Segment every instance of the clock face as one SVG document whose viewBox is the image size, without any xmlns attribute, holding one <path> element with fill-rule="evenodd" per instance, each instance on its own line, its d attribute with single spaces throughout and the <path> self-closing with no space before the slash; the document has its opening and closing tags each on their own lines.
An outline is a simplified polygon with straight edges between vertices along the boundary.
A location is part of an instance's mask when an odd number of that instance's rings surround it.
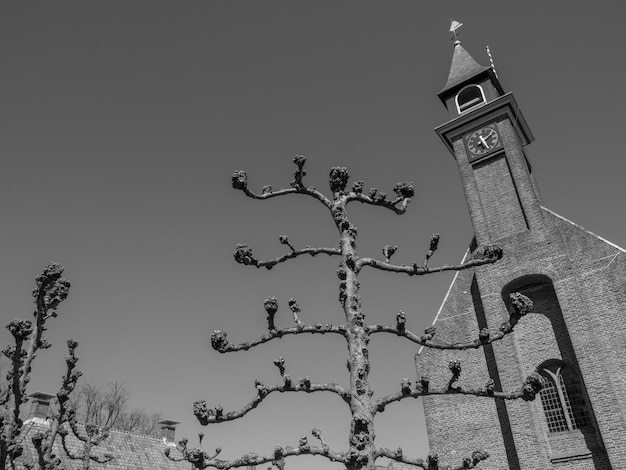
<svg viewBox="0 0 626 470">
<path fill-rule="evenodd" d="M 470 152 L 475 156 L 480 156 L 495 148 L 499 142 L 499 136 L 496 130 L 490 127 L 485 127 L 471 134 L 467 141 L 467 146 Z"/>
</svg>

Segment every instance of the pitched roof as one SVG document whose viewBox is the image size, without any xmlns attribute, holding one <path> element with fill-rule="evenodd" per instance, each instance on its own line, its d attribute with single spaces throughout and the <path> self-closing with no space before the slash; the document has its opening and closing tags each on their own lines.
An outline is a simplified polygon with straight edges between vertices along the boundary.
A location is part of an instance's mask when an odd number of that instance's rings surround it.
<svg viewBox="0 0 626 470">
<path fill-rule="evenodd" d="M 465 81 L 477 75 L 490 69 L 490 66 L 483 66 L 477 63 L 466 50 L 462 47 L 461 42 L 457 40 L 454 43 L 454 51 L 447 83 L 438 94 L 439 95 L 451 89 Z"/>
<path fill-rule="evenodd" d="M 94 470 L 189 470 L 190 465 L 187 461 L 175 462 L 168 459 L 163 453 L 167 446 L 163 439 L 111 429 L 108 437 L 100 445 L 91 447 L 91 454 L 100 457 L 110 454 L 114 458 L 106 463 L 99 463 L 92 461 L 90 468 Z M 23 428 L 23 439 L 24 453 L 17 466 L 18 470 L 24 470 L 23 462 L 36 461 L 37 455 L 31 439 L 35 432 L 48 430 L 49 426 L 45 420 L 35 418 L 25 422 Z M 61 459 L 63 467 L 67 470 L 82 470 L 82 461 L 70 459 L 62 446 L 60 436 L 55 441 L 55 454 Z M 74 455 L 83 455 L 83 444 L 70 432 L 66 439 L 68 450 Z"/>
</svg>

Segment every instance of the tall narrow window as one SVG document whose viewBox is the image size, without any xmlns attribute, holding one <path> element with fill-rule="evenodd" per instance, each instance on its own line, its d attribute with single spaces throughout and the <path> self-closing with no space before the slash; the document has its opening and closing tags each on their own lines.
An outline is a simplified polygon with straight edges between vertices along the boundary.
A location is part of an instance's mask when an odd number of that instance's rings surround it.
<svg viewBox="0 0 626 470">
<path fill-rule="evenodd" d="M 583 386 L 578 374 L 570 367 L 560 361 L 556 361 L 544 367 L 539 371 L 544 379 L 544 386 L 540 393 L 541 400 L 548 426 L 549 432 L 560 432 L 578 429 L 591 426 L 591 421 Z"/>
<path fill-rule="evenodd" d="M 553 381 L 552 378 L 547 378 L 544 373 L 544 379 L 543 388 L 540 393 L 541 401 L 547 421 L 549 432 L 557 432 L 566 431 L 569 429 L 558 390 Z"/>
<path fill-rule="evenodd" d="M 482 88 L 478 85 L 469 85 L 461 90 L 456 97 L 456 101 L 458 112 L 460 113 L 473 107 L 485 101 L 485 97 Z"/>
<path fill-rule="evenodd" d="M 591 425 L 591 421 L 589 415 L 587 407 L 587 403 L 583 389 L 583 385 L 579 377 L 571 368 L 566 367 L 562 369 L 560 379 L 561 388 L 566 391 L 565 398 L 566 404 L 570 419 L 575 429 L 586 427 Z"/>
</svg>

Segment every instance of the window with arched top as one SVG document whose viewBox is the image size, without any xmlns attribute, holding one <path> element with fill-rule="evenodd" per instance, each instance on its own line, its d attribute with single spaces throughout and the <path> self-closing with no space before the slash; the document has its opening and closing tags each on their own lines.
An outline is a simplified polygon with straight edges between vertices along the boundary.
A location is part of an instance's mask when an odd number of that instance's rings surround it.
<svg viewBox="0 0 626 470">
<path fill-rule="evenodd" d="M 455 99 L 457 107 L 459 114 L 477 105 L 486 101 L 485 96 L 483 90 L 481 86 L 473 84 L 474 85 L 469 85 L 462 89 L 457 95 Z"/>
<path fill-rule="evenodd" d="M 592 425 L 590 414 L 582 381 L 574 369 L 561 361 L 554 361 L 537 370 L 543 376 L 543 387 L 540 393 L 540 397 L 547 423 L 549 432 L 562 432 L 584 428 Z"/>
</svg>

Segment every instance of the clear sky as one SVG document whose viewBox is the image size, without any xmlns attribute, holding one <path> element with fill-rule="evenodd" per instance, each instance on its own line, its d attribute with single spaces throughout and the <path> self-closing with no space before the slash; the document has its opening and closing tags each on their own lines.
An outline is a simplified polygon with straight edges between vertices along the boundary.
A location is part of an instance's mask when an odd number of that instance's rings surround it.
<svg viewBox="0 0 626 470">
<path fill-rule="evenodd" d="M 62 263 L 72 284 L 71 296 L 48 327 L 53 347 L 38 357 L 30 390 L 57 391 L 63 370 L 64 342 L 69 337 L 79 340 L 80 367 L 89 381 L 126 381 L 134 406 L 144 406 L 181 422 L 176 437 L 205 433 L 205 449 L 223 446 L 226 459 L 251 451 L 270 453 L 276 444 L 296 445 L 300 436 L 318 425 L 332 448 L 347 448 L 348 412 L 334 396 L 273 396 L 240 421 L 202 428 L 192 415 L 192 402 L 201 398 L 232 411 L 253 398 L 255 377 L 270 385 L 280 380 L 272 359 L 283 355 L 290 375 L 347 384 L 345 345 L 339 337 L 288 337 L 250 351 L 221 355 L 210 349 L 210 331 L 224 328 L 233 342 L 254 339 L 266 331 L 263 299 L 274 294 L 281 302 L 277 322 L 291 326 L 287 299 L 298 298 L 304 322 L 337 323 L 343 320 L 337 299 L 336 262 L 328 257 L 301 259 L 268 272 L 236 265 L 231 256 L 236 242 L 248 242 L 259 257 L 268 258 L 284 253 L 277 236 L 286 233 L 294 245 L 335 246 L 338 238 L 331 220 L 318 203 L 297 197 L 254 202 L 229 187 L 233 169 L 247 170 L 252 187 L 289 185 L 293 154 L 308 155 L 308 183 L 324 190 L 331 165 L 347 166 L 353 177 L 389 193 L 395 181 L 415 181 L 417 195 L 404 217 L 371 207 L 352 207 L 350 213 L 359 230 L 359 254 L 377 256 L 385 244 L 399 245 L 396 262 L 422 261 L 431 232 L 441 232 L 440 250 L 431 263 L 458 262 L 473 235 L 455 163 L 432 129 L 449 119 L 436 94 L 445 84 L 453 50 L 448 31 L 451 17 L 464 23 L 460 40 L 477 61 L 488 64 L 485 48 L 489 44 L 505 91 L 513 91 L 537 140 L 527 148 L 546 206 L 619 245 L 626 246 L 626 224 L 623 215 L 625 161 L 624 2 L 387 1 L 104 1 L 2 2 L 0 9 L 0 214 L 1 218 L 0 283 L 3 322 L 30 315 L 33 279 L 50 260 Z M 452 278 L 449 274 L 422 278 L 367 272 L 361 276 L 364 308 L 370 322 L 392 323 L 397 310 L 407 311 L 409 329 L 420 331 L 430 324 Z M 418 401 L 392 405 L 377 421 L 377 442 L 417 457 L 429 452 Z M 381 335 L 372 339 L 372 380 L 378 395 L 397 391 L 402 377 L 415 378 L 412 343 Z M 311 458 L 287 465 L 299 469 L 337 469 L 338 465 Z"/>
</svg>

